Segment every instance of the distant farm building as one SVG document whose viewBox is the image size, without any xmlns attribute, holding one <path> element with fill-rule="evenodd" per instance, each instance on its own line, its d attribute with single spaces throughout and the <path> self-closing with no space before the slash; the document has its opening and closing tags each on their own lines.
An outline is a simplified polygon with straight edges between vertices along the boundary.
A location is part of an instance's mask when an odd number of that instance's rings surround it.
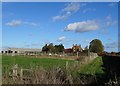
<svg viewBox="0 0 120 86">
<path fill-rule="evenodd" d="M 73 52 L 82 52 L 83 50 L 81 47 L 81 45 L 76 45 L 78 44 L 74 45 L 74 43 L 72 48 Z"/>
<path fill-rule="evenodd" d="M 75 45 L 73 44 L 72 48 L 68 48 L 64 50 L 66 54 L 67 53 L 73 53 L 78 52 L 82 52 L 83 50 L 81 47 L 81 45 L 76 45 L 78 44 Z"/>
<path fill-rule="evenodd" d="M 73 53 L 73 50 L 70 48 L 68 48 L 63 51 L 66 53 Z"/>
<path fill-rule="evenodd" d="M 2 50 L 1 53 L 4 54 L 18 54 L 23 55 L 21 54 L 28 55 L 35 55 L 41 52 L 41 49 L 37 49 L 23 48 L 6 48 Z"/>
</svg>

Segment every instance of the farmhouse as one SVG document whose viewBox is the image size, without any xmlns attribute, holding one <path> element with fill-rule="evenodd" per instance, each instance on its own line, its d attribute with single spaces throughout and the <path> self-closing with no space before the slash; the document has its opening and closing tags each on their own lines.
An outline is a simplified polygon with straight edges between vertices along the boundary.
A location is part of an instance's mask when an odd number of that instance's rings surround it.
<svg viewBox="0 0 120 86">
<path fill-rule="evenodd" d="M 22 55 L 20 54 L 29 55 L 33 55 L 37 54 L 41 52 L 41 49 L 37 49 L 25 48 L 6 48 L 2 50 L 1 53 L 4 54 L 17 54 Z"/>
<path fill-rule="evenodd" d="M 72 48 L 69 48 L 64 50 L 66 54 L 67 53 L 73 53 L 78 52 L 82 52 L 83 50 L 81 47 L 81 45 L 76 45 L 78 44 L 75 45 L 73 44 Z"/>
<path fill-rule="evenodd" d="M 74 45 L 74 43 L 72 48 L 73 52 L 82 52 L 83 50 L 81 47 L 81 45 L 76 45 L 78 44 Z"/>
</svg>

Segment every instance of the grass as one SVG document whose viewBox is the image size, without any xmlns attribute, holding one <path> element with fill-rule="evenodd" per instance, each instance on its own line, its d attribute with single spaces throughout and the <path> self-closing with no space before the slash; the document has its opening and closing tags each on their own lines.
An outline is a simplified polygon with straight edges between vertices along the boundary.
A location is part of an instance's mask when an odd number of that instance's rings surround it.
<svg viewBox="0 0 120 86">
<path fill-rule="evenodd" d="M 76 61 L 71 60 L 66 60 L 60 59 L 56 58 L 58 59 L 52 58 L 43 58 L 45 57 L 41 58 L 31 58 L 28 56 L 17 56 L 3 55 L 2 58 L 2 67 L 6 66 L 10 68 L 12 68 L 12 67 L 14 64 L 18 64 L 19 67 L 26 68 L 36 68 L 36 66 L 38 67 L 42 67 L 46 69 L 50 69 L 55 67 L 59 67 L 57 66 L 64 68 L 66 64 L 67 61 L 68 61 L 71 66 L 73 62 L 74 63 Z M 80 72 L 78 73 L 85 74 L 92 74 L 90 75 L 104 73 L 102 66 L 103 62 L 102 64 L 102 58 L 100 57 L 98 57 L 96 58 L 91 62 L 88 64 L 80 65 L 80 67 L 78 71 Z"/>
<path fill-rule="evenodd" d="M 18 64 L 18 66 L 27 69 L 25 68 L 30 69 L 30 68 L 37 69 L 38 67 L 40 68 L 42 67 L 44 72 L 44 69 L 52 72 L 51 68 L 52 69 L 55 68 L 59 66 L 59 67 L 63 68 L 63 70 L 66 74 L 67 72 L 67 76 L 65 76 L 63 77 L 68 77 L 70 75 L 71 75 L 74 82 L 75 83 L 80 83 L 80 81 L 85 80 L 87 84 L 87 81 L 91 82 L 93 82 L 89 80 L 94 79 L 94 74 L 97 78 L 97 81 L 102 81 L 102 79 L 105 80 L 102 78 L 100 77 L 103 77 L 104 73 L 102 65 L 103 65 L 102 60 L 102 58 L 100 57 L 95 58 L 94 60 L 89 63 L 82 64 L 78 64 L 76 61 L 72 60 L 68 60 L 57 58 L 48 58 L 43 56 L 42 58 L 34 58 L 30 56 L 17 56 L 3 55 L 2 58 L 2 65 L 3 71 L 2 69 L 3 75 L 4 76 L 6 76 L 14 64 Z M 66 62 L 68 62 L 69 63 L 67 69 L 68 70 L 64 70 L 64 69 L 66 66 Z M 3 68 L 7 67 L 6 68 L 6 69 Z M 6 72 L 7 70 L 7 74 Z M 52 74 L 51 76 L 53 76 Z"/>
<path fill-rule="evenodd" d="M 2 66 L 7 66 L 11 67 L 15 64 L 18 64 L 19 67 L 26 68 L 32 68 L 30 67 L 35 68 L 36 66 L 41 67 L 45 67 L 43 68 L 48 69 L 59 66 L 62 67 L 64 67 L 66 63 L 66 61 L 70 62 L 68 63 L 74 62 L 72 60 L 65 60 L 61 59 L 47 58 L 42 57 L 44 58 L 31 58 L 28 56 L 17 56 L 3 55 L 2 58 Z"/>
<path fill-rule="evenodd" d="M 50 69 L 58 67 L 58 66 L 62 68 L 65 68 L 66 62 L 68 61 L 69 65 L 69 67 L 73 67 L 74 64 L 71 64 L 76 62 L 72 60 L 67 60 L 66 60 L 55 58 L 57 59 L 53 58 L 43 58 L 45 57 L 41 58 L 31 58 L 28 56 L 17 56 L 3 55 L 2 58 L 2 65 L 3 69 L 5 67 L 7 67 L 7 69 L 13 68 L 11 67 L 15 64 L 18 64 L 18 66 L 24 68 L 29 68 L 27 69 L 32 68 L 33 68 L 33 69 L 37 67 L 37 68 L 40 67 L 47 69 Z M 102 60 L 102 58 L 100 57 L 95 58 L 92 62 L 91 62 L 88 64 L 84 64 L 79 66 L 81 67 L 77 68 L 77 70 L 74 70 L 76 68 L 71 68 L 69 69 L 73 69 L 73 72 L 77 71 L 78 73 L 83 74 L 88 74 L 92 75 L 96 74 L 100 74 L 104 73 L 102 65 L 103 65 Z"/>
<path fill-rule="evenodd" d="M 79 73 L 84 74 L 88 74 L 92 75 L 97 74 L 103 74 L 104 73 L 102 65 L 103 65 L 102 58 L 100 57 L 95 58 L 92 62 L 88 63 L 90 64 L 82 65 L 79 71 Z"/>
<path fill-rule="evenodd" d="M 7 80 L 6 76 L 8 76 L 9 69 L 11 69 L 14 64 L 18 64 L 18 66 L 24 68 L 29 68 L 27 69 L 31 68 L 31 67 L 36 69 L 36 66 L 44 68 L 41 70 L 35 70 L 35 73 L 38 72 L 37 75 L 38 73 L 37 77 L 38 75 L 38 80 L 40 79 L 41 81 L 41 74 L 44 75 L 46 76 L 44 77 L 48 77 L 50 76 L 54 78 L 56 80 L 58 80 L 59 77 L 54 77 L 56 72 L 57 71 L 52 70 L 48 70 L 48 69 L 52 69 L 58 67 L 58 66 L 62 68 L 65 68 L 66 62 L 70 63 L 69 64 L 67 70 L 62 70 L 64 71 L 63 74 L 65 79 L 67 79 L 71 74 L 71 78 L 70 79 L 76 84 L 88 84 L 93 83 L 102 84 L 106 83 L 105 79 L 108 80 L 110 79 L 107 79 L 103 70 L 102 64 L 103 66 L 102 58 L 100 57 L 95 58 L 94 60 L 89 63 L 79 64 L 74 66 L 74 63 L 78 64 L 77 63 L 77 62 L 73 60 L 66 60 L 58 58 L 48 58 L 43 56 L 42 58 L 35 58 L 28 56 L 17 56 L 3 55 L 2 58 L 2 68 L 6 67 L 7 70 L 3 69 L 2 72 L 3 72 L 3 76 L 5 76 L 3 80 L 6 84 L 7 83 L 11 81 Z M 46 83 L 46 79 L 48 81 L 52 79 L 44 78 L 45 79 L 43 83 Z M 48 71 L 45 70 L 47 69 Z M 61 72 L 60 74 L 62 74 Z M 52 81 L 54 81 L 53 79 Z M 49 75 L 46 75 L 47 74 Z M 33 79 L 34 81 L 34 78 Z M 19 80 L 18 81 L 19 83 Z"/>
</svg>

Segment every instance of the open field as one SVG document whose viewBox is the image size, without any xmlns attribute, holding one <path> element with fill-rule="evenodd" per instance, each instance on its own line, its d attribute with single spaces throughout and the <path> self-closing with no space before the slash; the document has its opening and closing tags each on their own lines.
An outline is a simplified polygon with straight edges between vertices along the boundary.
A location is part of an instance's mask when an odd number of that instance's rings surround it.
<svg viewBox="0 0 120 86">
<path fill-rule="evenodd" d="M 35 68 L 36 66 L 40 67 L 44 67 L 46 70 L 46 68 L 50 68 L 57 67 L 57 66 L 64 67 L 67 61 L 70 63 L 75 62 L 72 60 L 65 60 L 57 58 L 58 59 L 45 57 L 39 58 L 34 58 L 30 56 L 17 56 L 3 55 L 2 58 L 2 65 L 3 67 L 6 66 L 12 67 L 13 65 L 18 64 L 19 67 L 26 68 Z"/>
<path fill-rule="evenodd" d="M 34 71 L 33 75 L 37 75 L 38 77 L 33 76 L 31 80 L 34 81 L 31 83 L 35 83 L 38 80 L 44 80 L 42 81 L 38 81 L 38 83 L 42 84 L 40 83 L 46 84 L 46 82 L 51 83 L 57 84 L 60 83 L 66 84 L 64 83 L 85 84 L 100 84 L 105 84 L 107 82 L 109 85 L 109 79 L 111 78 L 106 78 L 105 68 L 103 66 L 103 61 L 101 57 L 98 57 L 94 59 L 94 60 L 89 63 L 82 64 L 77 62 L 78 61 L 72 60 L 66 60 L 58 58 L 54 59 L 56 58 L 42 57 L 44 58 L 35 58 L 27 56 L 14 56 L 4 55 L 3 54 L 2 59 L 3 76 L 5 76 L 5 73 L 11 72 L 9 70 L 11 69 L 14 64 L 18 64 L 19 69 L 20 68 L 24 68 L 31 69 Z M 13 83 L 18 83 L 19 81 L 19 79 L 18 78 L 18 82 L 16 81 L 13 82 L 9 77 L 4 77 L 3 79 L 4 83 L 7 83 L 11 81 Z M 61 69 L 59 73 L 55 70 L 54 69 L 58 67 L 61 68 Z M 54 79 L 52 80 L 46 77 L 50 77 Z M 44 78 L 41 78 L 41 76 L 44 76 Z M 59 75 L 60 75 L 59 77 L 55 77 Z M 64 81 L 61 81 L 61 77 L 62 77 L 62 80 Z M 67 65 L 66 67 L 66 63 L 68 63 Z M 68 81 L 65 80 L 67 79 Z M 23 83 L 22 81 L 21 83 Z M 27 83 L 29 83 L 28 81 Z M 53 82 L 54 81 L 56 82 Z"/>
<path fill-rule="evenodd" d="M 86 64 L 79 64 L 78 61 L 72 60 L 66 60 L 58 58 L 54 59 L 56 58 L 50 58 L 46 57 L 40 58 L 35 58 L 28 56 L 17 56 L 3 55 L 2 58 L 2 67 L 4 71 L 4 68 L 8 68 L 6 69 L 9 70 L 14 66 L 12 65 L 19 64 L 17 65 L 21 68 L 26 68 L 28 69 L 33 68 L 33 69 L 37 68 L 41 68 L 41 67 L 45 69 L 52 69 L 58 67 L 65 68 L 66 66 L 66 62 L 68 62 L 68 66 L 70 67 L 74 67 L 74 65 L 77 65 L 77 71 L 79 71 L 79 73 L 84 73 L 82 74 L 90 73 L 88 74 L 99 73 L 103 73 L 101 65 L 102 65 L 102 58 L 100 57 L 98 57 L 91 62 L 92 63 Z"/>
<path fill-rule="evenodd" d="M 44 58 L 34 58 L 30 56 L 17 56 L 3 55 L 2 58 L 2 67 L 4 71 L 4 67 L 8 69 L 6 70 L 10 70 L 13 66 L 13 65 L 18 64 L 18 67 L 21 68 L 28 68 L 26 69 L 34 68 L 32 69 L 41 68 L 48 69 L 52 69 L 57 67 L 66 68 L 66 61 L 68 64 L 69 69 L 71 66 L 71 70 L 73 68 L 73 70 L 83 74 L 92 74 L 99 73 L 103 73 L 101 65 L 103 64 L 102 62 L 102 58 L 100 57 L 98 57 L 88 64 L 79 64 L 78 61 L 72 60 L 66 60 L 58 58 L 54 59 L 56 58 L 42 57 Z M 77 69 L 78 70 L 74 70 L 74 68 L 76 68 L 74 65 L 78 66 L 77 67 Z"/>
</svg>

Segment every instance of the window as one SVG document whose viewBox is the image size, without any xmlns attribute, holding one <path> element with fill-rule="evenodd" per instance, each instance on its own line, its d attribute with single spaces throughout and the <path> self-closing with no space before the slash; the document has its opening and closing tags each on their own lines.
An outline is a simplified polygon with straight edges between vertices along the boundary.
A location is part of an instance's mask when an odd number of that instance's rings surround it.
<svg viewBox="0 0 120 86">
<path fill-rule="evenodd" d="M 5 53 L 8 53 L 8 51 L 5 51 Z"/>
<path fill-rule="evenodd" d="M 16 50 L 15 53 L 18 53 Z"/>
</svg>

